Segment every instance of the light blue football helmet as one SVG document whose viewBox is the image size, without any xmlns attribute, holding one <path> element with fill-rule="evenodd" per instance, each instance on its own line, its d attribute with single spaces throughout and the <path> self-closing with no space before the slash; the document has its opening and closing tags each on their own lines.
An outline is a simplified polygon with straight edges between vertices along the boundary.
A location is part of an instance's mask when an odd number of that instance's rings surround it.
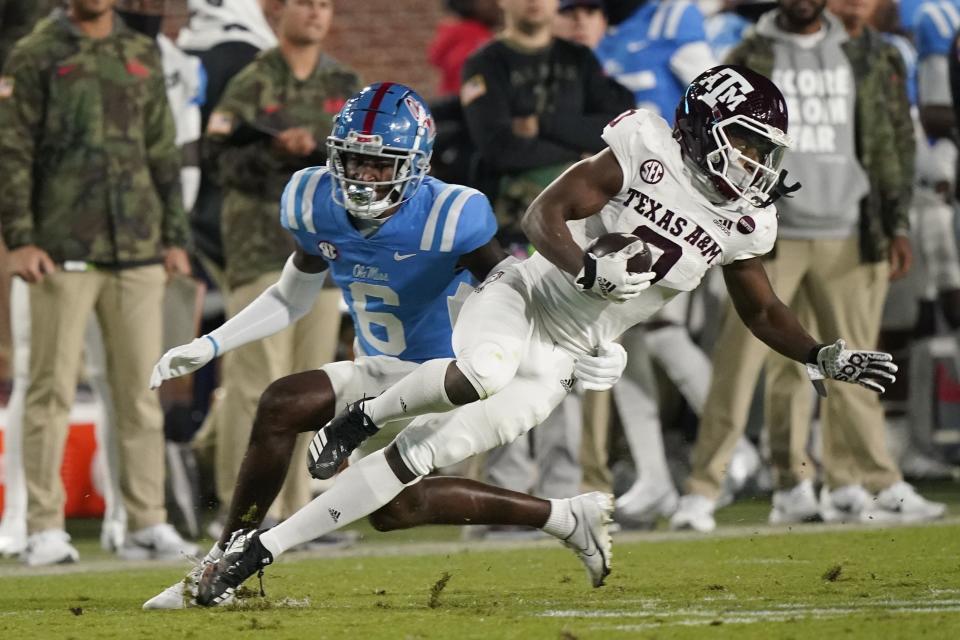
<svg viewBox="0 0 960 640">
<path fill-rule="evenodd" d="M 388 209 L 409 200 L 416 192 L 429 170 L 436 129 L 432 116 L 424 100 L 410 88 L 399 83 L 383 82 L 369 85 L 349 99 L 335 118 L 331 135 L 327 138 L 328 168 L 338 185 L 332 191 L 333 200 L 358 218 L 376 218 Z M 346 167 L 349 153 L 393 160 L 393 178 L 387 181 L 371 182 L 352 179 L 347 176 Z M 378 197 L 377 188 L 390 187 L 386 195 Z"/>
</svg>

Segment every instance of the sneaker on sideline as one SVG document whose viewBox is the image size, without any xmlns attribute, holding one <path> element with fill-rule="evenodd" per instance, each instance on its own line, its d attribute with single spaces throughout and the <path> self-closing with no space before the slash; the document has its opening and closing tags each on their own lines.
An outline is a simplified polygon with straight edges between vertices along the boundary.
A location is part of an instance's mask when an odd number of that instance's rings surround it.
<svg viewBox="0 0 960 640">
<path fill-rule="evenodd" d="M 25 550 L 22 555 L 23 561 L 29 566 L 42 566 L 78 562 L 79 554 L 75 547 L 70 544 L 71 537 L 65 531 L 58 529 L 48 529 L 29 536 Z"/>
<path fill-rule="evenodd" d="M 3 519 L 3 521 L 0 525 L 0 557 L 11 557 L 20 555 L 27 548 L 27 532 L 25 520 L 12 518 Z"/>
<path fill-rule="evenodd" d="M 877 505 L 875 497 L 859 484 L 843 486 L 830 491 L 827 487 L 822 487 L 820 495 L 820 504 L 821 516 L 824 521 L 830 523 L 851 523 L 882 524 L 895 522 L 900 519 L 892 512 L 882 509 Z"/>
<path fill-rule="evenodd" d="M 167 523 L 163 523 L 143 528 L 127 535 L 124 545 L 117 552 L 118 556 L 127 560 L 162 559 L 174 559 L 186 556 L 195 556 L 199 549 L 196 544 L 185 541 L 179 534 L 173 526 Z"/>
<path fill-rule="evenodd" d="M 713 515 L 716 508 L 716 501 L 698 494 L 688 494 L 680 497 L 677 509 L 670 520 L 670 530 L 693 530 L 703 533 L 713 532 L 717 525 Z"/>
<path fill-rule="evenodd" d="M 772 501 L 773 505 L 769 518 L 769 523 L 775 525 L 817 521 L 821 519 L 820 506 L 814 491 L 812 480 L 805 479 L 789 490 L 779 490 L 774 492 Z"/>
<path fill-rule="evenodd" d="M 924 522 L 938 519 L 943 517 L 946 511 L 946 504 L 930 501 L 924 498 L 917 493 L 913 486 L 903 481 L 900 481 L 877 493 L 876 504 L 882 510 L 897 516 L 899 521 L 909 523 Z"/>
<path fill-rule="evenodd" d="M 628 491 L 615 500 L 615 506 L 614 519 L 626 527 L 635 526 L 654 525 L 660 517 L 670 518 L 677 509 L 679 496 L 673 484 L 664 484 L 658 487 L 649 485 L 641 481 L 634 483 Z"/>
</svg>

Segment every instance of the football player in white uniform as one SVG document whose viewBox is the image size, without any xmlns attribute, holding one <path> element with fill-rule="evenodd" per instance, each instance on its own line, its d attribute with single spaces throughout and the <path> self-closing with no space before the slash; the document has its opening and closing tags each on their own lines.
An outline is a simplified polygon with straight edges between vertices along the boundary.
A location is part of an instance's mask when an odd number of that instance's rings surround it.
<svg viewBox="0 0 960 640">
<path fill-rule="evenodd" d="M 881 393 L 897 369 L 888 353 L 847 350 L 843 341 L 819 345 L 773 292 L 759 257 L 772 249 L 778 224 L 772 201 L 789 192 L 778 164 L 788 144 L 786 104 L 777 87 L 765 77 L 742 67 L 718 66 L 693 80 L 678 106 L 674 128 L 651 112 L 630 110 L 611 122 L 602 135 L 610 147 L 570 168 L 539 195 L 526 214 L 523 227 L 539 253 L 491 275 L 465 303 L 453 332 L 454 359 L 428 361 L 376 398 L 354 403 L 319 432 L 312 442 L 309 467 L 316 477 L 332 477 L 361 440 L 387 422 L 460 408 L 447 422 L 414 420 L 391 445 L 343 470 L 332 488 L 269 532 L 237 531 L 220 561 L 205 568 L 196 601 L 210 606 L 230 596 L 241 583 L 290 548 L 367 515 L 389 503 L 431 471 L 512 440 L 545 418 L 570 389 L 575 361 L 651 316 L 677 293 L 695 288 L 709 267 L 720 264 L 737 311 L 756 336 L 778 352 L 807 365 L 812 377 L 857 383 Z M 530 524 L 551 532 L 574 531 L 576 519 L 565 502 L 522 496 L 514 507 Z M 644 245 L 638 241 L 600 258 L 583 250 L 592 240 L 613 232 L 633 233 L 654 250 L 654 261 L 649 273 L 630 273 L 626 262 Z M 609 571 L 609 534 L 604 528 L 591 531 L 599 562 L 597 587 Z M 442 510 L 423 487 L 417 509 Z"/>
</svg>

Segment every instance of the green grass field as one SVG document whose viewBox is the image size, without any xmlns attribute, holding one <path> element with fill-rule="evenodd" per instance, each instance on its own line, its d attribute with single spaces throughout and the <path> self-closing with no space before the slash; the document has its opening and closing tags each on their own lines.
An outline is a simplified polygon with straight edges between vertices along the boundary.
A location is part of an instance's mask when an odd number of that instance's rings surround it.
<svg viewBox="0 0 960 640">
<path fill-rule="evenodd" d="M 371 535 L 366 543 L 330 554 L 290 554 L 268 570 L 264 580 L 267 598 L 248 598 L 242 608 L 143 613 L 140 603 L 183 575 L 186 565 L 125 565 L 95 550 L 95 539 L 81 540 L 84 564 L 29 571 L 8 560 L 0 563 L 0 637 L 5 638 L 312 638 L 800 638 L 960 638 L 960 518 L 928 526 L 876 529 L 811 525 L 775 531 L 760 523 L 770 503 L 756 499 L 725 509 L 718 535 L 631 533 L 615 536 L 614 572 L 603 589 L 591 589 L 575 556 L 551 540 L 507 544 L 460 542 L 458 530 L 444 528 Z M 953 514 L 958 512 L 955 484 L 936 497 L 950 497 Z"/>
</svg>

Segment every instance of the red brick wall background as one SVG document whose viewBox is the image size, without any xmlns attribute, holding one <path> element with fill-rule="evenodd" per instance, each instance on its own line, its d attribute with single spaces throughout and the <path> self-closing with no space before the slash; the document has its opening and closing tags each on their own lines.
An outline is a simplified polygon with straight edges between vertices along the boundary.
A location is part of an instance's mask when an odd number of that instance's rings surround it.
<svg viewBox="0 0 960 640">
<path fill-rule="evenodd" d="M 427 61 L 426 51 L 438 23 L 444 15 L 443 0 L 335 0 L 335 11 L 333 25 L 325 46 L 327 52 L 359 73 L 365 83 L 388 80 L 407 84 L 429 99 L 434 94 L 439 76 Z M 167 5 L 168 17 L 167 32 L 176 31 L 187 17 L 186 0 L 174 0 Z"/>
</svg>

